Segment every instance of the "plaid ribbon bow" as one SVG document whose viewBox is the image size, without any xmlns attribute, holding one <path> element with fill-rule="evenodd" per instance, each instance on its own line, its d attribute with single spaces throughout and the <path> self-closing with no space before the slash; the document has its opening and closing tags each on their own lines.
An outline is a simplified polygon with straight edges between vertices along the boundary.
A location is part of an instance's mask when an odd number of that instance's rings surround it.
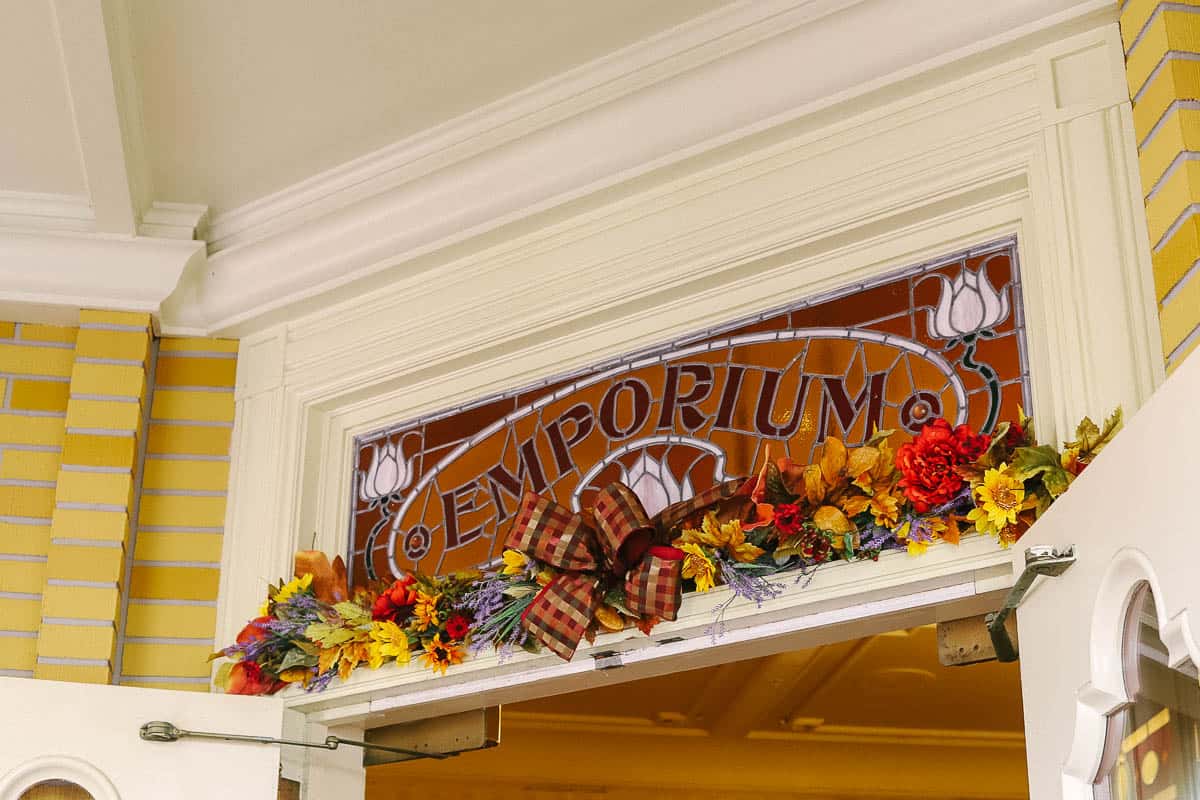
<svg viewBox="0 0 1200 800">
<path fill-rule="evenodd" d="M 564 572 L 542 589 L 522 615 L 522 625 L 531 635 L 566 661 L 571 658 L 603 603 L 607 590 L 616 581 L 624 580 L 627 607 L 636 614 L 673 620 L 677 617 L 682 591 L 681 579 L 682 553 L 671 547 L 652 547 L 656 526 L 631 488 L 617 482 L 598 493 L 594 508 L 578 514 L 535 493 L 525 493 L 505 545 Z M 735 493 L 741 481 L 730 481 L 662 511 L 655 520 L 661 525 L 679 520 Z"/>
</svg>

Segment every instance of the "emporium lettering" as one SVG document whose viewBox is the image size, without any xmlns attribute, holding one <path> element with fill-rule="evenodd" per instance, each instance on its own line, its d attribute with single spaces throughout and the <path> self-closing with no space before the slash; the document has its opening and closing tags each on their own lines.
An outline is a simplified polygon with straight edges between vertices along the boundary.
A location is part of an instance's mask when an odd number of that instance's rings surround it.
<svg viewBox="0 0 1200 800">
<path fill-rule="evenodd" d="M 469 543 L 484 533 L 482 526 L 462 531 L 459 516 L 476 511 L 475 491 L 482 487 L 494 503 L 497 523 L 512 517 L 524 491 L 544 492 L 556 478 L 577 468 L 571 450 L 590 436 L 601 432 L 614 443 L 649 433 L 646 426 L 653 420 L 655 431 L 684 429 L 690 433 L 715 429 L 785 440 L 797 434 L 811 392 L 821 392 L 815 441 L 851 430 L 865 417 L 864 432 L 882 427 L 887 372 L 867 374 L 857 393 L 847 388 L 844 376 L 793 374 L 794 389 L 785 390 L 787 371 L 733 365 L 726 367 L 703 363 L 685 363 L 666 366 L 661 391 L 656 394 L 642 378 L 630 376 L 612 383 L 596 406 L 579 402 L 544 424 L 517 448 L 515 468 L 498 461 L 475 479 L 441 494 L 448 547 Z M 738 426 L 734 410 L 747 403 L 754 409 L 751 431 Z M 747 397 L 748 372 L 758 373 L 757 397 Z M 714 413 L 705 411 L 701 405 L 711 397 L 720 397 Z M 659 410 L 654 414 L 654 396 L 662 398 Z"/>
</svg>

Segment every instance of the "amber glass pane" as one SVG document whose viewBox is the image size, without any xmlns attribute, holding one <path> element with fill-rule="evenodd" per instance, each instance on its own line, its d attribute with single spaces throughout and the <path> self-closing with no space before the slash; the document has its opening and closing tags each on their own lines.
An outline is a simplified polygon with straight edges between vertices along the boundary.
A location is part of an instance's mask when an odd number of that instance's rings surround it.
<svg viewBox="0 0 1200 800">
<path fill-rule="evenodd" d="M 815 449 L 832 435 L 857 445 L 878 429 L 893 429 L 906 438 L 936 416 L 986 431 L 1030 405 L 1021 293 L 1015 243 L 1007 241 L 908 268 L 818 297 L 796 298 L 749 318 L 699 327 L 693 335 L 544 382 L 390 426 L 359 438 L 347 553 L 355 583 L 414 570 L 438 574 L 495 560 L 522 493 L 533 490 L 575 509 L 586 507 L 599 489 L 618 479 L 632 486 L 651 514 L 720 480 L 749 475 L 767 455 L 809 462 Z M 764 307 L 779 301 L 764 290 Z"/>
<path fill-rule="evenodd" d="M 1098 800 L 1196 800 L 1200 794 L 1200 683 L 1190 662 L 1183 670 L 1167 667 L 1167 651 L 1158 634 L 1153 595 L 1143 589 L 1130 616 L 1127 635 L 1131 673 L 1126 677 L 1135 700 L 1110 720 L 1110 758 L 1096 792 Z"/>
</svg>

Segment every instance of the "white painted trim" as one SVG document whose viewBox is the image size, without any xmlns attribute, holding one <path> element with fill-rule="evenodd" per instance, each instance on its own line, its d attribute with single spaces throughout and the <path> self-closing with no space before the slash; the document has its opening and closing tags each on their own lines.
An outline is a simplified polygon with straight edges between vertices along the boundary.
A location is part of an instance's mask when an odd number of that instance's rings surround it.
<svg viewBox="0 0 1200 800">
<path fill-rule="evenodd" d="M 65 755 L 49 755 L 26 762 L 11 770 L 0 779 L 0 798 L 20 798 L 24 791 L 42 782 L 57 779 L 71 781 L 88 792 L 96 800 L 121 800 L 114 786 L 105 774 L 88 762 L 78 758 Z"/>
<path fill-rule="evenodd" d="M 77 232 L 92 232 L 95 228 L 95 216 L 88 198 L 84 196 L 62 195 L 9 191 L 0 191 L 0 228 L 14 228 L 34 230 L 51 230 Z"/>
<path fill-rule="evenodd" d="M 205 276 L 180 290 L 196 301 L 177 305 L 164 318 L 164 329 L 240 335 L 327 304 L 332 291 L 538 215 L 769 130 L 893 88 L 920 75 L 1008 50 L 1011 57 L 1054 28 L 1116 18 L 1108 0 L 1012 0 L 1003 4 L 941 0 L 829 2 L 808 1 L 783 14 L 772 4 L 750 3 L 737 13 L 766 16 L 746 33 L 722 30 L 741 18 L 718 16 L 698 59 L 642 56 L 650 64 L 610 84 L 613 65 L 605 61 L 568 82 L 553 82 L 536 94 L 513 101 L 527 112 L 516 126 L 505 121 L 516 113 L 502 103 L 486 127 L 474 116 L 430 141 L 418 140 L 408 155 L 368 160 L 298 187 L 294 195 L 277 197 L 246 212 L 237 244 L 214 247 Z M 221 243 L 238 218 L 225 213 L 214 219 L 213 234 Z M 683 46 L 665 38 L 646 47 L 667 54 Z M 831 63 L 853 64 L 853 69 L 829 69 Z M 697 34 L 685 27 L 682 42 Z M 248 231 L 261 222 L 262 236 Z"/>
<path fill-rule="evenodd" d="M 240 348 L 234 442 L 218 611 L 218 641 L 231 641 L 298 548 L 342 551 L 351 489 L 352 438 L 375 427 L 590 365 L 739 317 L 1006 236 L 1018 238 L 1036 417 L 1041 438 L 1054 442 L 1084 414 L 1098 414 L 1120 403 L 1130 412 L 1145 402 L 1163 376 L 1119 34 L 1106 3 L 996 42 L 946 72 L 914 73 L 816 114 L 806 105 L 789 121 L 677 167 L 593 196 L 587 202 L 425 256 L 320 299 L 300 318 L 260 314 Z M 905 558 L 820 572 L 811 587 L 780 599 L 777 618 L 735 604 L 734 618 L 742 628 L 972 584 L 960 602 L 984 603 L 1012 582 L 1011 556 L 981 539 L 910 561 Z M 369 712 L 372 698 L 401 697 L 430 677 L 413 668 L 358 676 L 296 706 L 341 720 Z M 478 658 L 441 685 L 476 679 L 520 683 L 515 673 L 559 664 L 519 660 L 508 666 Z M 694 648 L 716 594 L 690 600 L 689 618 L 659 630 L 682 632 Z M 836 628 L 842 636 L 857 635 L 886 614 Z M 647 658 L 646 669 L 677 669 L 683 661 Z M 768 646 L 762 636 L 746 644 L 748 657 Z M 191 289 L 200 294 L 217 284 L 197 282 Z M 643 637 L 621 646 L 653 646 Z"/>
</svg>

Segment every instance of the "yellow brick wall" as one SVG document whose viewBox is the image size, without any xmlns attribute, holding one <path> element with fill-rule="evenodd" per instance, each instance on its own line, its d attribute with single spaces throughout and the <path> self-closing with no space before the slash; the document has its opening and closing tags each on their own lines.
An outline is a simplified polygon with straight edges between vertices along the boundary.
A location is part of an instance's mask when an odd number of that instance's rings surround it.
<svg viewBox="0 0 1200 800">
<path fill-rule="evenodd" d="M 1170 371 L 1200 344 L 1200 0 L 1125 0 L 1120 5 L 1120 25 L 1126 52 L 1126 69 L 1139 148 L 1139 160 L 1153 260 L 1154 277 L 1165 360 Z"/>
<path fill-rule="evenodd" d="M 233 417 L 237 342 L 229 340 L 193 339 L 164 339 L 160 343 L 155 369 L 147 444 L 141 482 L 142 490 L 133 547 L 133 558 L 119 683 L 123 684 L 204 691 L 208 689 L 208 655 L 212 652 Z"/>
<path fill-rule="evenodd" d="M 189 338 L 152 341 L 147 314 L 83 311 L 78 328 L 0 322 L 0 675 L 125 684 L 206 691 L 209 671 L 206 659 L 214 646 L 215 610 L 232 428 L 236 341 Z"/>
<path fill-rule="evenodd" d="M 76 328 L 0 322 L 0 675 L 31 677 L 35 668 L 56 481 L 64 441 L 70 377 L 75 358 Z"/>
</svg>

